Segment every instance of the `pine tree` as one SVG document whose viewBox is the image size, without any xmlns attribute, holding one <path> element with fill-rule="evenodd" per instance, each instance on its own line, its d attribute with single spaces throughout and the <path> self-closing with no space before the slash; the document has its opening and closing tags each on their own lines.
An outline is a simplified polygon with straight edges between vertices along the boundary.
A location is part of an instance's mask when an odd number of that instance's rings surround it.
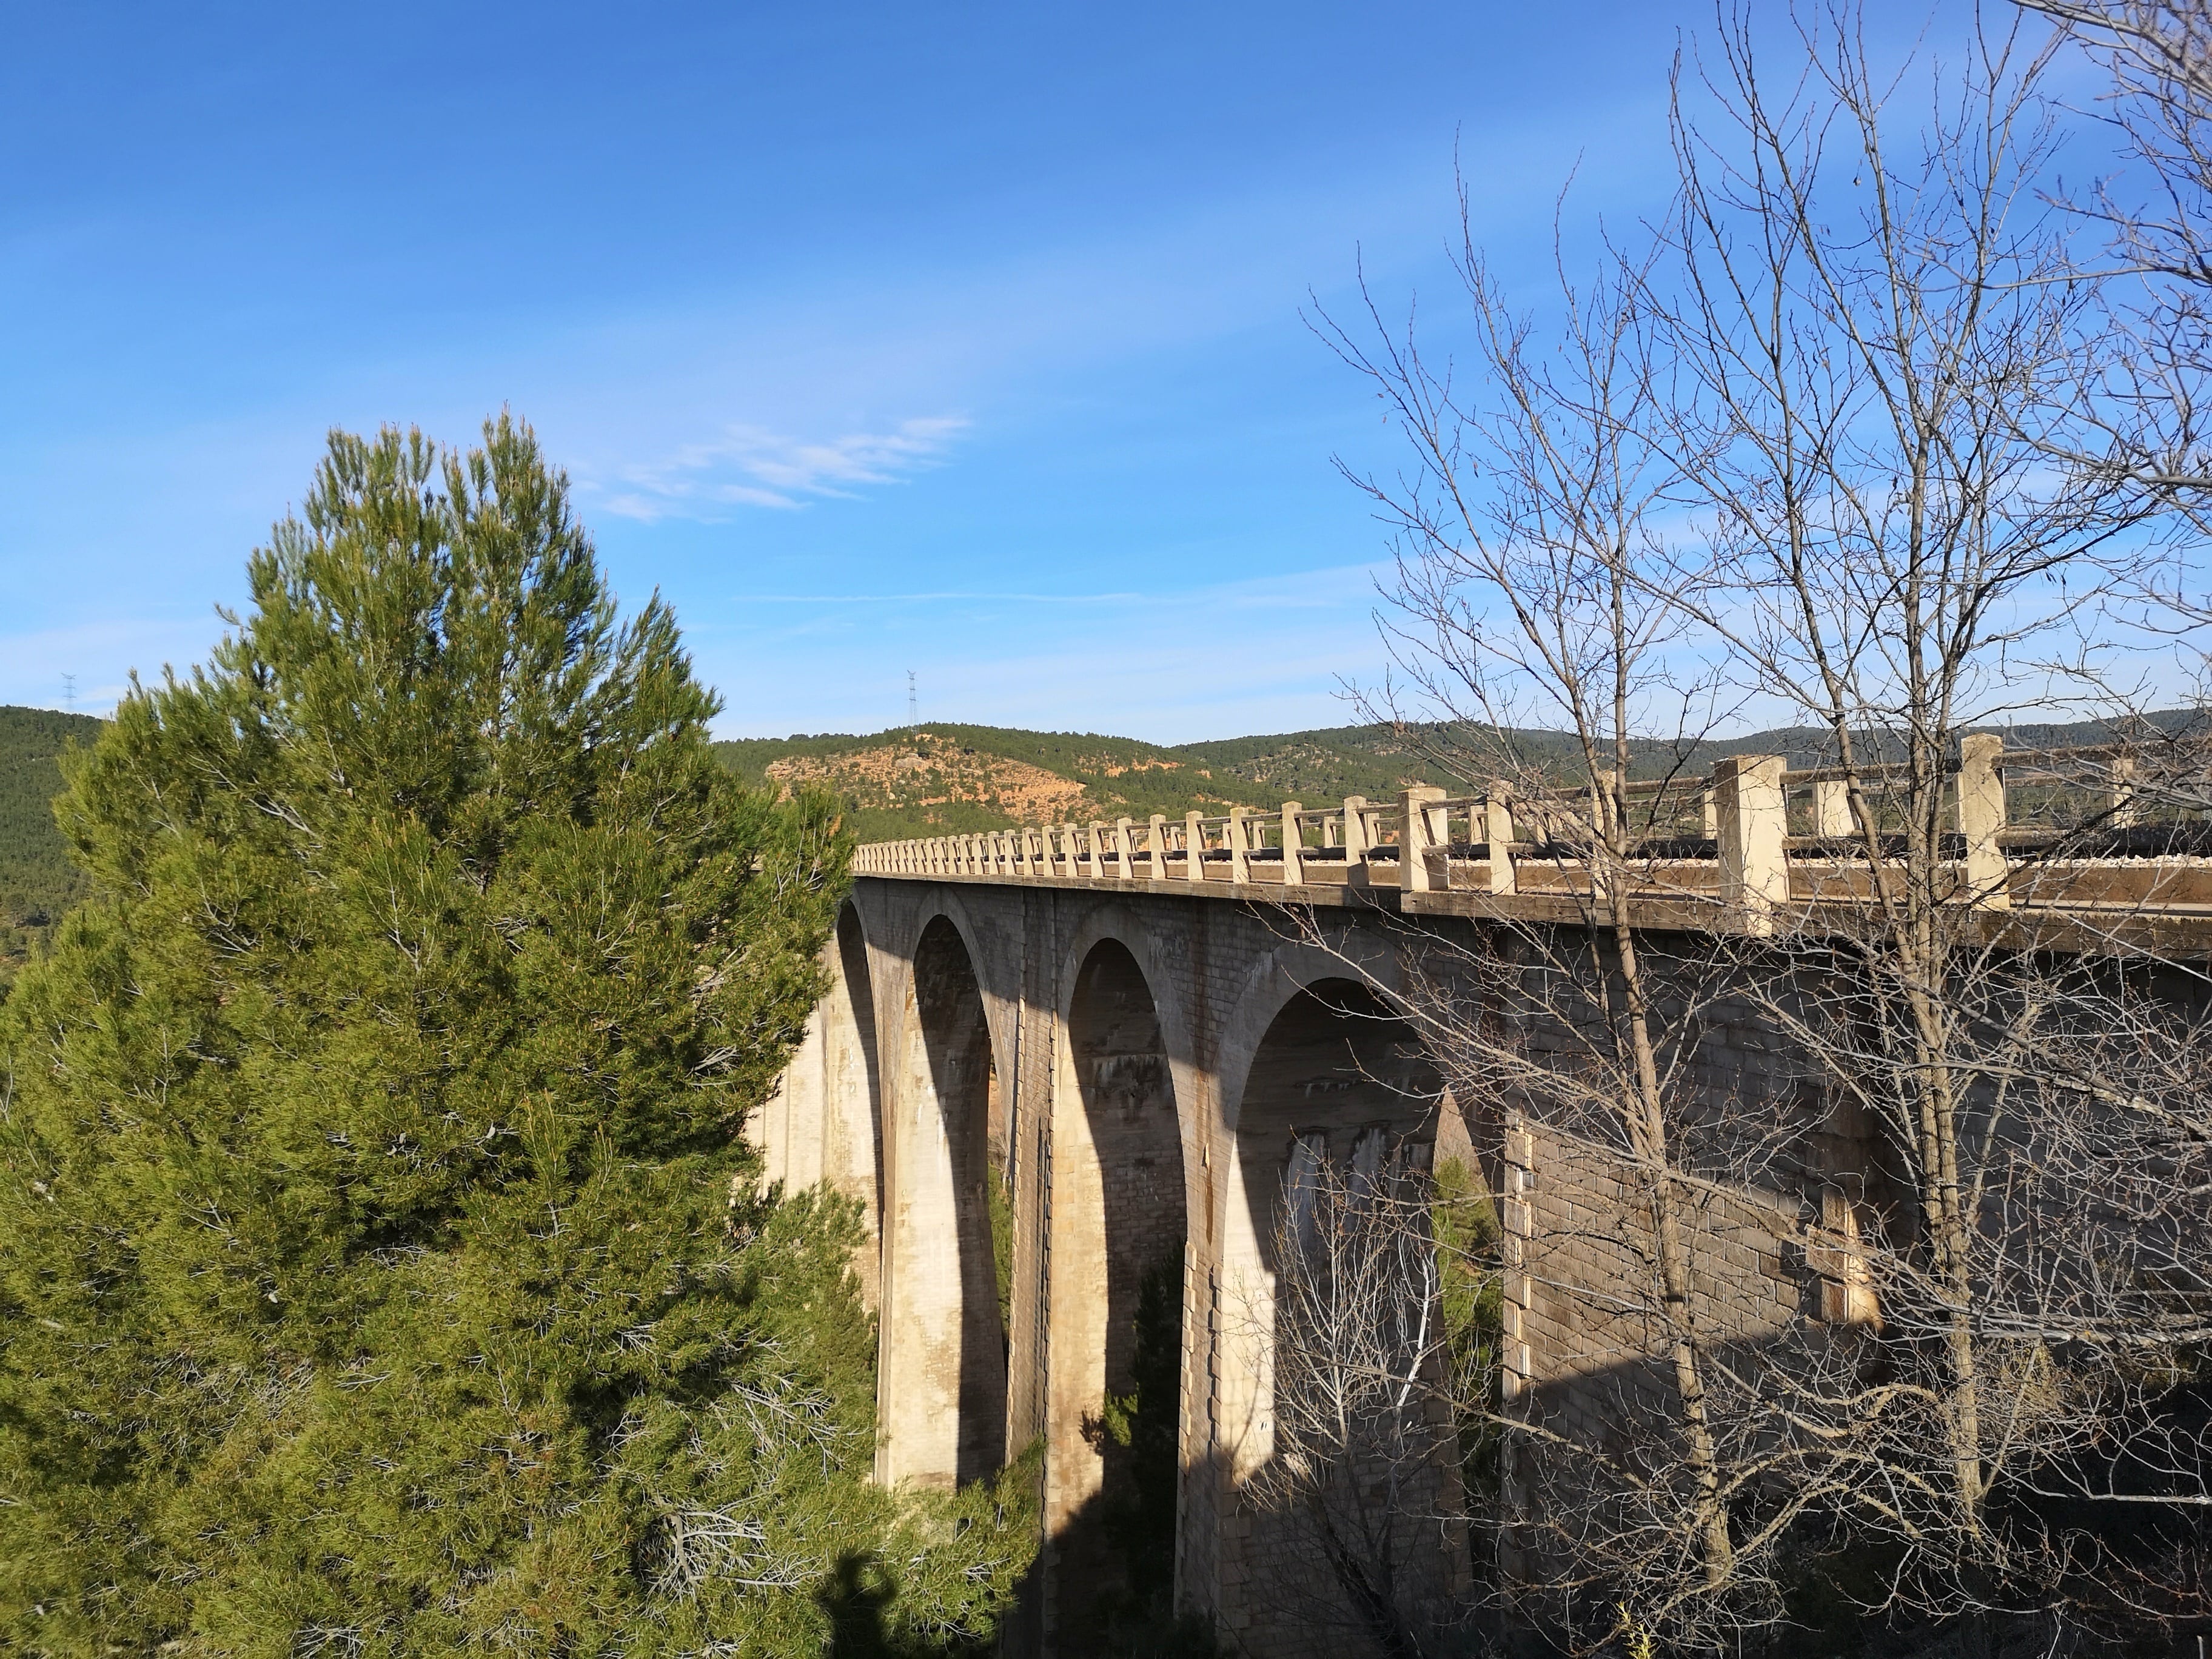
<svg viewBox="0 0 2212 1659">
<path fill-rule="evenodd" d="M 204 668 L 131 692 L 96 745 L 76 759 L 57 812 L 93 887 L 0 1014 L 0 1650 L 51 1655 L 814 1654 L 825 1644 L 913 1651 L 985 1637 L 1028 1553 L 1016 1481 L 930 1501 L 872 1487 L 873 1334 L 847 1268 L 857 1220 L 827 1194 L 762 1200 L 739 1128 L 770 1087 L 809 1010 L 848 849 L 825 799 L 776 804 L 741 787 L 708 752 L 715 697 L 693 678 L 671 613 L 658 599 L 622 624 L 585 534 L 527 428 L 502 417 L 465 456 L 404 434 L 334 437 L 303 506 L 250 561 L 252 605 Z"/>
</svg>

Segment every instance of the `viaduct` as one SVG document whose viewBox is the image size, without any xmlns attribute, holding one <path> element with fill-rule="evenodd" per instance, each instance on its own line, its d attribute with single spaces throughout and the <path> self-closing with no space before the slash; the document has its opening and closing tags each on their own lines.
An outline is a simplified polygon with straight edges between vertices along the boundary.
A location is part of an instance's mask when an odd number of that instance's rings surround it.
<svg viewBox="0 0 2212 1659">
<path fill-rule="evenodd" d="M 1424 950 L 1463 949 L 1488 928 L 1586 926 L 1589 882 L 1553 854 L 1516 839 L 1509 801 L 1416 787 L 1390 803 L 1044 828 L 861 848 L 828 959 L 832 981 L 776 1094 L 751 1125 L 771 1179 L 795 1190 L 823 1182 L 860 1200 L 872 1242 L 855 1267 L 880 1316 L 878 1478 L 944 1487 L 994 1473 L 1022 1448 L 1042 1443 L 1044 1549 L 1008 1647 L 1030 1654 L 1083 1654 L 1098 1641 L 1100 1599 L 1127 1586 L 1132 1523 L 1176 1604 L 1255 1655 L 1314 1650 L 1287 1626 L 1247 1485 L 1271 1455 L 1271 1256 L 1286 1164 L 1300 1144 L 1345 1158 L 1373 1136 L 1480 1170 L 1504 1224 L 1505 1392 L 1564 1384 L 1610 1358 L 1544 1282 L 1611 1270 L 1595 1254 L 1528 1271 L 1578 1195 L 1547 1175 L 1540 1133 L 1446 1092 L 1391 1000 Z M 1651 925 L 1759 932 L 1806 894 L 1805 849 L 1841 809 L 1833 779 L 1769 758 L 1733 757 L 1691 788 L 1696 813 L 1667 890 L 1643 899 Z M 2064 757 L 2001 752 L 1996 738 L 1967 738 L 1956 788 L 1959 854 L 1996 926 L 2020 926 L 2002 872 L 2021 830 L 2005 823 L 2005 787 Z M 1156 1376 L 1176 1376 L 1174 1491 L 1147 1494 L 1102 1413 L 1144 1365 L 1148 1339 Z M 1741 1254 L 1746 1292 L 1777 1322 L 1837 1303 L 1815 1253 L 1768 1237 Z M 2038 925 L 2066 928 L 2106 903 L 2141 904 L 2090 874 Z M 2171 915 L 2212 902 L 2212 870 L 2173 870 L 2157 901 Z M 1762 1054 L 1753 1042 L 1713 1056 L 1728 1087 L 1758 1086 Z"/>
</svg>

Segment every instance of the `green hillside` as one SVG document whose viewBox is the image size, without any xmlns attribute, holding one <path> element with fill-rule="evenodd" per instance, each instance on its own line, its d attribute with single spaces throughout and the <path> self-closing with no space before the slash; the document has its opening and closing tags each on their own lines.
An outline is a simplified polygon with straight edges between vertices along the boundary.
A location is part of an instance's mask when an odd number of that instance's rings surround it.
<svg viewBox="0 0 2212 1659">
<path fill-rule="evenodd" d="M 1355 793 L 1385 801 L 1410 781 L 1469 787 L 1481 778 L 1496 739 L 1487 732 L 1369 724 L 1166 746 L 1107 735 L 936 723 L 925 728 L 720 742 L 715 753 L 748 781 L 782 789 L 815 783 L 836 793 L 854 829 L 865 841 L 971 832 L 1026 823 L 1221 812 L 1234 805 L 1271 807 L 1292 798 L 1318 808 Z M 52 817 L 51 801 L 61 781 L 56 758 L 70 741 L 89 743 L 101 724 L 91 717 L 0 706 L 0 985 L 84 889 Z M 1723 753 L 1781 753 L 1796 768 L 1823 760 L 1821 733 L 1795 728 L 1753 733 L 1726 742 L 1643 745 L 1635 770 L 1651 776 L 1675 766 L 1698 772 Z M 2017 747 L 2099 742 L 2114 734 L 2097 723 L 2021 726 L 2006 735 Z M 1554 732 L 1511 733 L 1520 752 L 1534 761 L 1565 755 L 1565 740 Z M 2150 718 L 2168 731 L 2202 720 L 2195 713 L 2178 711 Z"/>
<path fill-rule="evenodd" d="M 864 841 L 972 832 L 1033 823 L 1222 811 L 1231 805 L 1273 806 L 1288 799 L 1320 808 L 1354 793 L 1384 801 L 1413 781 L 1472 789 L 1491 773 L 1501 735 L 1526 763 L 1565 770 L 1569 741 L 1557 732 L 1360 725 L 1165 746 L 1104 735 L 940 724 L 864 734 L 823 734 L 721 742 L 716 752 L 750 781 L 787 788 L 812 782 L 834 791 Z M 1639 744 L 1632 770 L 1639 777 L 1702 773 L 1723 755 L 1782 754 L 1794 769 L 1828 761 L 1825 732 L 1793 726 L 1729 739 Z M 2013 747 L 2042 747 L 2108 741 L 2118 734 L 2100 722 L 2021 724 L 2004 732 Z M 2200 713 L 2178 710 L 2149 716 L 2147 724 L 2171 732 L 2203 726 Z"/>
<path fill-rule="evenodd" d="M 70 744 L 90 743 L 102 724 L 94 718 L 46 710 L 0 706 L 0 984 L 8 981 L 34 945 L 42 941 L 64 910 L 83 892 L 84 883 L 53 820 L 52 803 L 62 783 L 57 758 Z"/>
<path fill-rule="evenodd" d="M 1405 737 L 1383 726 L 1346 727 L 1169 747 L 1097 733 L 1047 732 L 936 723 L 925 728 L 724 742 L 716 752 L 748 780 L 786 788 L 814 782 L 836 792 L 864 840 L 968 832 L 1030 823 L 1182 814 L 1194 808 L 1216 814 L 1236 804 L 1273 806 L 1289 798 L 1323 805 L 1354 793 L 1382 799 L 1418 777 L 1424 763 Z"/>
</svg>

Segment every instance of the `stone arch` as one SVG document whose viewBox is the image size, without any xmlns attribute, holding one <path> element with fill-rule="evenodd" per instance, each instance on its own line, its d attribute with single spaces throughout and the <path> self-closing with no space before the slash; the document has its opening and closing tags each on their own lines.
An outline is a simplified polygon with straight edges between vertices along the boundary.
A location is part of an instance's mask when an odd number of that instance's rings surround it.
<svg viewBox="0 0 2212 1659">
<path fill-rule="evenodd" d="M 1175 1595 L 1182 1445 L 1188 1200 L 1185 1126 L 1153 981 L 1123 941 L 1106 933 L 1088 945 L 1072 975 L 1054 1101 L 1047 1500 L 1060 1651 L 1090 1652 L 1104 1630 L 1101 1609 L 1117 1601 L 1170 1613 Z"/>
<path fill-rule="evenodd" d="M 833 945 L 834 984 L 826 1005 L 823 1034 L 824 1107 L 821 1178 L 861 1205 L 866 1239 L 855 1264 L 867 1304 L 876 1308 L 880 1301 L 884 1158 L 881 1076 L 873 982 L 865 927 L 857 908 L 848 901 L 840 908 Z"/>
<path fill-rule="evenodd" d="M 1274 1455 L 1275 1238 L 1287 1173 L 1297 1158 L 1356 1159 L 1412 1143 L 1418 1160 L 1435 1141 L 1443 1086 L 1405 1022 L 1369 978 L 1356 975 L 1339 962 L 1333 975 L 1299 973 L 1263 1000 L 1273 1009 L 1249 1054 L 1225 1128 L 1231 1152 L 1218 1269 L 1221 1298 L 1213 1409 L 1231 1507 L 1241 1509 L 1235 1493 Z M 1257 1650 L 1278 1651 L 1277 1638 L 1263 1635 L 1285 1589 L 1272 1578 L 1276 1546 L 1269 1517 L 1253 1515 L 1236 1529 L 1239 1571 L 1224 1576 L 1224 1613 Z M 1278 1632 L 1284 1652 L 1298 1650 L 1294 1634 Z"/>
<path fill-rule="evenodd" d="M 923 926 L 913 952 L 898 1038 L 887 1062 L 892 1075 L 884 1277 L 878 1468 L 881 1479 L 948 1487 L 992 1474 L 1003 1464 L 1006 1449 L 1006 1346 L 993 1235 L 991 1147 L 1003 1096 L 974 957 L 963 929 L 940 914 Z"/>
<path fill-rule="evenodd" d="M 1019 989 L 994 983 L 993 970 L 1004 958 L 988 948 L 993 931 L 978 922 L 958 889 L 939 888 L 929 893 L 924 904 L 903 915 L 896 924 L 884 922 L 872 937 L 872 942 L 880 952 L 895 953 L 910 972 L 928 935 L 948 929 L 956 934 L 971 967 L 983 1008 L 994 1054 L 1009 1050 Z M 896 1018 L 884 1021 L 886 1030 L 895 1034 L 898 1023 Z"/>
<path fill-rule="evenodd" d="M 1289 941 L 1259 957 L 1248 969 L 1218 1038 L 1220 1119 L 1224 1135 L 1235 1135 L 1256 1058 L 1285 1008 L 1308 990 L 1334 980 L 1363 983 L 1383 1000 L 1400 992 L 1399 964 L 1388 941 L 1361 930 L 1322 945 Z"/>
</svg>

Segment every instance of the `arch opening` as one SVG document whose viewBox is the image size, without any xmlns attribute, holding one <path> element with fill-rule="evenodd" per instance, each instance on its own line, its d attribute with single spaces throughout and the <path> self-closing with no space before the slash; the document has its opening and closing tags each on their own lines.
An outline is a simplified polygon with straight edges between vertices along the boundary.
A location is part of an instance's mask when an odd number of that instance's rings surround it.
<svg viewBox="0 0 2212 1659">
<path fill-rule="evenodd" d="M 1103 1651 L 1117 1631 L 1164 1626 L 1175 1614 L 1187 1233 L 1185 1158 L 1171 1073 L 1156 1005 L 1142 970 L 1125 945 L 1109 939 L 1090 951 L 1077 975 L 1068 1018 L 1063 1087 L 1055 1092 L 1051 1237 L 1051 1431 L 1047 1483 L 1060 1649 L 1071 1654 Z"/>
<path fill-rule="evenodd" d="M 1427 1407 L 1425 1391 L 1372 1390 L 1370 1379 L 1409 1360 L 1407 1332 L 1435 1328 L 1439 1287 L 1426 1232 L 1439 1140 L 1455 1159 L 1471 1150 L 1438 1075 L 1407 1024 L 1370 988 L 1352 980 L 1322 980 L 1294 994 L 1278 1012 L 1254 1053 L 1239 1107 L 1222 1265 L 1224 1311 L 1218 1421 L 1237 1513 L 1234 1592 L 1256 1651 L 1404 1651 L 1464 1589 L 1468 1570 L 1462 1491 L 1456 1431 Z"/>
<path fill-rule="evenodd" d="M 926 928 L 915 953 L 899 1066 L 880 1367 L 878 1473 L 884 1480 L 948 1487 L 996 1473 L 1006 1452 L 1006 1342 L 994 1234 L 992 1147 L 1005 1142 L 992 1042 L 974 964 L 957 928 L 940 916 Z"/>
</svg>

